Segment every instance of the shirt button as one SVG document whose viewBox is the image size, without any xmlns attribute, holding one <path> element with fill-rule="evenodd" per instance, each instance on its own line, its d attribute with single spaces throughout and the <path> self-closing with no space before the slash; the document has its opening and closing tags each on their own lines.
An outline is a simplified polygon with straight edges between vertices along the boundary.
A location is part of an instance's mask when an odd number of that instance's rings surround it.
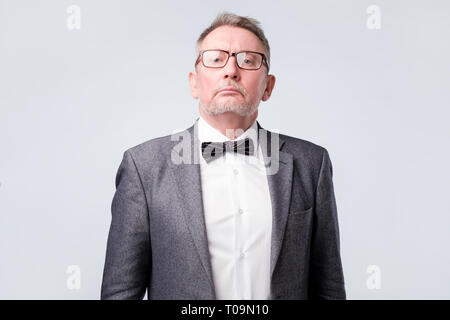
<svg viewBox="0 0 450 320">
<path fill-rule="evenodd" d="M 240 255 L 241 260 L 242 259 L 246 258 L 247 255 L 246 252 L 242 252 Z"/>
<path fill-rule="evenodd" d="M 238 211 L 240 215 L 244 213 L 244 212 L 240 207 Z"/>
<path fill-rule="evenodd" d="M 236 175 L 239 173 L 237 169 L 233 169 L 233 173 Z"/>
</svg>

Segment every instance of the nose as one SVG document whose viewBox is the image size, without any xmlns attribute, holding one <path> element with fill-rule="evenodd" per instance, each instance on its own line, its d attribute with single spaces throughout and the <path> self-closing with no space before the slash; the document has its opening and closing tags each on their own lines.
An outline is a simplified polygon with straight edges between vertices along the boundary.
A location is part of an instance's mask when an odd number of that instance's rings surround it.
<svg viewBox="0 0 450 320">
<path fill-rule="evenodd" d="M 236 57 L 234 56 L 230 56 L 228 60 L 226 65 L 223 67 L 224 77 L 225 79 L 230 78 L 236 81 L 239 81 L 240 77 L 240 70 L 238 66 L 237 65 Z"/>
</svg>

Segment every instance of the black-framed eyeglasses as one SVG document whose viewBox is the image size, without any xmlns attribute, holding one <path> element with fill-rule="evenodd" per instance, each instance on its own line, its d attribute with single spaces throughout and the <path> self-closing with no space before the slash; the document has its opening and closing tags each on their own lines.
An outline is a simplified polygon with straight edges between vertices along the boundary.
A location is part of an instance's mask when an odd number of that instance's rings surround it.
<svg viewBox="0 0 450 320">
<path fill-rule="evenodd" d="M 266 58 L 264 54 L 258 52 L 248 51 L 243 51 L 235 53 L 231 53 L 224 50 L 215 49 L 213 50 L 206 50 L 200 51 L 199 55 L 196 61 L 194 66 L 198 65 L 200 58 L 204 67 L 211 68 L 221 68 L 226 65 L 228 61 L 230 56 L 234 56 L 236 58 L 236 62 L 239 68 L 247 70 L 259 70 L 264 62 L 269 70 L 269 66 Z"/>
</svg>

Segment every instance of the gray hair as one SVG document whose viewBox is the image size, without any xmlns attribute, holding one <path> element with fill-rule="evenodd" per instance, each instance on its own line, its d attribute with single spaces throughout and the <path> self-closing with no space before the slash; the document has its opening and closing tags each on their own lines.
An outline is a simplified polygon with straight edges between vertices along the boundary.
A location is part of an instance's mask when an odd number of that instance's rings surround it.
<svg viewBox="0 0 450 320">
<path fill-rule="evenodd" d="M 253 18 L 249 17 L 239 16 L 235 14 L 227 12 L 219 13 L 215 19 L 209 27 L 203 31 L 197 41 L 196 51 L 196 55 L 198 55 L 200 45 L 204 38 L 215 29 L 221 26 L 227 25 L 242 28 L 247 30 L 255 34 L 262 43 L 267 61 L 268 67 L 270 64 L 270 48 L 269 43 L 267 39 L 264 34 L 264 32 L 260 26 L 260 22 Z"/>
</svg>

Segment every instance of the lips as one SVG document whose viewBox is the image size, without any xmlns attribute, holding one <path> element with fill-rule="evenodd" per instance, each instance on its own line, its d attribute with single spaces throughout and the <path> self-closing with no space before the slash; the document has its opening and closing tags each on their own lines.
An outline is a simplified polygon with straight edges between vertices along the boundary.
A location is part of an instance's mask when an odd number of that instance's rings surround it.
<svg viewBox="0 0 450 320">
<path fill-rule="evenodd" d="M 222 89 L 218 92 L 220 93 L 224 93 L 231 94 L 236 93 L 240 94 L 240 91 L 237 89 L 233 87 L 226 87 Z"/>
</svg>

